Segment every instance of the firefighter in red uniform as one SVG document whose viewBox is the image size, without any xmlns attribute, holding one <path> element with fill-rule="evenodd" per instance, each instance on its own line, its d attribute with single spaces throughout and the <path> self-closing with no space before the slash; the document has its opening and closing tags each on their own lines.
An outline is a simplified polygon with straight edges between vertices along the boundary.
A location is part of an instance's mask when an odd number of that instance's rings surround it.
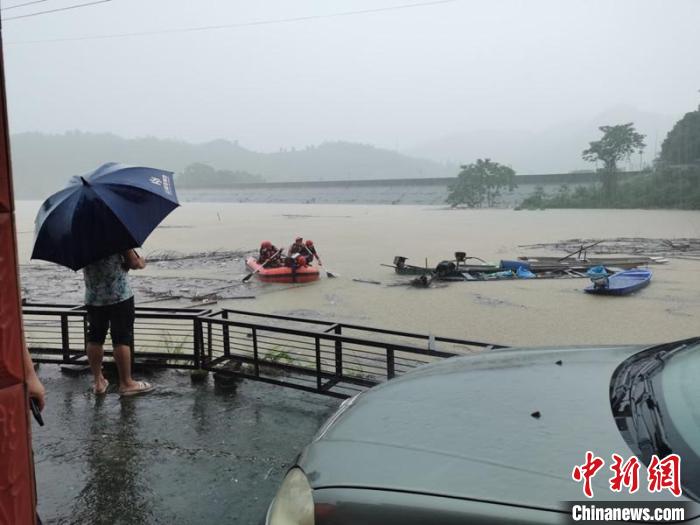
<svg viewBox="0 0 700 525">
<path fill-rule="evenodd" d="M 304 262 L 305 258 L 303 260 L 298 257 L 305 255 L 305 248 L 302 237 L 297 237 L 292 245 L 288 248 L 287 253 L 287 257 L 285 261 L 285 265 L 289 267 L 296 268 L 300 267 L 306 264 L 299 264 Z"/>
<path fill-rule="evenodd" d="M 314 244 L 312 240 L 306 240 L 304 249 L 303 253 L 306 259 L 308 265 L 313 262 L 314 258 L 318 258 Z"/>
<path fill-rule="evenodd" d="M 293 257 L 297 255 L 305 253 L 305 246 L 303 242 L 303 237 L 297 237 L 292 245 L 288 249 L 287 254 L 289 257 Z"/>
<path fill-rule="evenodd" d="M 260 248 L 258 260 L 258 264 L 264 264 L 269 260 L 268 267 L 277 265 L 279 262 L 279 258 L 278 249 L 269 241 L 263 241 Z"/>
</svg>

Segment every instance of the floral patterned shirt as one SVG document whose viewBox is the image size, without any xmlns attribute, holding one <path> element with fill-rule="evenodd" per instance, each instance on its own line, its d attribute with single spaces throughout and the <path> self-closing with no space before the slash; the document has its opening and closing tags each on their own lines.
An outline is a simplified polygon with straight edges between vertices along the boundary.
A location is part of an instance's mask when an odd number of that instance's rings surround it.
<svg viewBox="0 0 700 525">
<path fill-rule="evenodd" d="M 133 297 L 133 292 L 128 281 L 128 272 L 122 265 L 124 261 L 121 254 L 114 254 L 87 266 L 83 270 L 85 285 L 85 304 L 93 306 L 102 306 L 119 303 Z"/>
</svg>

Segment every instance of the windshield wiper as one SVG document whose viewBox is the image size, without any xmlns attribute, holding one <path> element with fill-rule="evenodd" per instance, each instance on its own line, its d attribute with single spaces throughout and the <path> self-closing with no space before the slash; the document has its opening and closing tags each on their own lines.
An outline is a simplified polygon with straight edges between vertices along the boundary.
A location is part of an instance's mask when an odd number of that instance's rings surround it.
<svg viewBox="0 0 700 525">
<path fill-rule="evenodd" d="M 661 371 L 669 359 L 678 352 L 685 349 L 691 344 L 697 342 L 700 338 L 649 348 L 641 357 L 628 364 L 616 378 L 611 388 L 611 405 L 615 419 L 621 431 L 627 431 L 633 434 L 633 440 L 639 447 L 642 461 L 649 462 L 653 454 L 663 457 L 672 452 L 665 430 L 662 413 L 654 391 L 653 377 Z"/>
<path fill-rule="evenodd" d="M 611 386 L 611 405 L 616 415 L 625 409 L 625 403 L 628 399 L 631 388 L 640 378 L 640 376 L 649 376 L 659 372 L 663 365 L 671 356 L 693 344 L 700 342 L 700 336 L 682 341 L 678 341 L 648 348 L 642 352 L 643 356 L 638 356 L 622 367 Z"/>
<path fill-rule="evenodd" d="M 668 442 L 662 415 L 655 393 L 651 375 L 646 378 L 635 386 L 630 397 L 632 426 L 636 434 L 636 440 L 641 451 L 641 458 L 646 464 L 650 461 L 653 453 L 662 458 L 673 452 Z"/>
</svg>

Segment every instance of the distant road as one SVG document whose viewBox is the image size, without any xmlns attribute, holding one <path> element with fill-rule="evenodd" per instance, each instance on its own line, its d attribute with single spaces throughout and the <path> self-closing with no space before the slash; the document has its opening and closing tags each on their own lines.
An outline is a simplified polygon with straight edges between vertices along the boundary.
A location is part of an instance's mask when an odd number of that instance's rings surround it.
<svg viewBox="0 0 700 525">
<path fill-rule="evenodd" d="M 445 186 L 454 181 L 454 177 L 447 178 L 422 178 L 388 179 L 346 180 L 332 180 L 247 183 L 232 184 L 226 189 L 260 189 L 293 188 L 314 188 L 392 186 Z M 591 172 L 585 173 L 569 173 L 547 174 L 521 175 L 516 176 L 517 185 L 537 185 L 588 184 L 598 181 L 598 174 Z M 642 172 L 623 172 L 626 177 L 638 175 Z M 205 188 L 186 188 L 190 189 L 207 189 Z"/>
<path fill-rule="evenodd" d="M 177 192 L 183 202 L 295 203 L 320 204 L 380 204 L 403 205 L 444 205 L 449 192 L 448 186 L 455 178 L 411 178 L 400 179 L 346 180 L 257 183 L 248 183 L 222 188 L 192 188 L 180 187 Z M 572 190 L 580 186 L 589 186 L 598 180 L 596 173 L 567 173 L 543 175 L 522 175 L 516 177 L 517 187 L 512 191 L 503 190 L 497 207 L 515 207 L 534 191 L 537 186 L 541 186 L 548 192 L 556 192 L 562 184 L 567 184 Z M 626 172 L 627 176 L 636 176 L 639 172 Z"/>
</svg>

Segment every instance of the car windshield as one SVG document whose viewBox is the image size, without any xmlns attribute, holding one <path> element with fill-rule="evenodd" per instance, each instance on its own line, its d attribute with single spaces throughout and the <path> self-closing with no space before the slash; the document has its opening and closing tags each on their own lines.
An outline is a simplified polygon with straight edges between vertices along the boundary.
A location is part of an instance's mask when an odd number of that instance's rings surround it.
<svg viewBox="0 0 700 525">
<path fill-rule="evenodd" d="M 662 393 L 666 408 L 673 424 L 680 435 L 696 455 L 700 457 L 700 343 L 674 356 L 665 367 L 661 375 Z"/>
<path fill-rule="evenodd" d="M 611 406 L 618 428 L 628 444 L 645 464 L 649 465 L 653 454 L 661 458 L 673 453 L 681 457 L 681 481 L 686 495 L 697 499 L 700 495 L 700 478 L 695 474 L 700 466 L 700 373 L 700 341 L 696 338 L 646 349 L 630 358 L 619 367 L 613 376 L 611 386 Z"/>
<path fill-rule="evenodd" d="M 670 358 L 659 374 L 659 380 L 661 387 L 657 392 L 662 409 L 667 417 L 664 422 L 669 444 L 673 451 L 681 456 L 686 473 L 691 471 L 690 466 L 697 466 L 700 462 L 700 344 L 695 344 L 676 353 Z M 696 494 L 700 494 L 700 478 L 688 476 L 687 481 L 688 489 Z"/>
</svg>

